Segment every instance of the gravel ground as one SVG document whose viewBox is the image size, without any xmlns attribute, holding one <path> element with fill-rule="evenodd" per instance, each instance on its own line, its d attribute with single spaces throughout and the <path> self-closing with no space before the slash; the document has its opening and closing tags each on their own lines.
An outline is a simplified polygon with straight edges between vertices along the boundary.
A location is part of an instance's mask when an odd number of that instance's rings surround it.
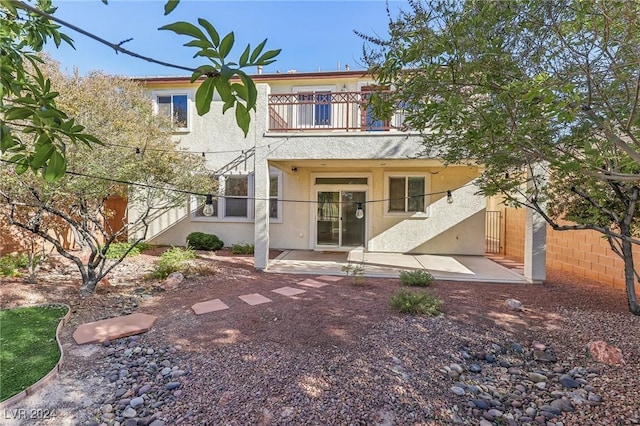
<svg viewBox="0 0 640 426">
<path fill-rule="evenodd" d="M 240 258 L 214 257 L 209 275 L 189 277 L 175 290 L 142 279 L 139 271 L 149 270 L 155 256 L 145 255 L 128 261 L 111 281 L 122 285 L 100 288 L 96 296 L 82 299 L 76 295 L 78 284 L 61 279 L 73 271 L 53 267 L 37 287 L 7 280 L 0 285 L 3 307 L 43 301 L 64 301 L 72 306 L 73 317 L 62 333 L 66 364 L 57 380 L 11 409 L 54 411 L 55 417 L 18 420 L 3 412 L 5 424 L 80 425 L 293 425 L 307 424 L 416 425 L 615 425 L 640 424 L 640 318 L 627 313 L 624 293 L 551 270 L 547 284 L 539 286 L 447 282 L 436 282 L 431 290 L 444 300 L 442 315 L 434 318 L 399 315 L 388 307 L 388 297 L 400 286 L 396 279 L 369 279 L 357 286 L 348 278 L 290 299 L 270 291 L 283 286 L 293 287 L 306 276 L 256 273 Z M 149 333 L 100 345 L 76 346 L 70 335 L 80 323 L 132 312 L 144 312 L 160 316 Z M 593 340 L 603 340 L 621 349 L 626 362 L 623 366 L 597 363 L 584 348 Z M 193 303 L 220 297 L 231 309 L 198 317 L 188 310 Z M 269 296 L 273 302 L 251 307 L 236 296 L 256 292 Z M 526 310 L 513 312 L 504 305 L 507 298 L 520 299 Z"/>
</svg>

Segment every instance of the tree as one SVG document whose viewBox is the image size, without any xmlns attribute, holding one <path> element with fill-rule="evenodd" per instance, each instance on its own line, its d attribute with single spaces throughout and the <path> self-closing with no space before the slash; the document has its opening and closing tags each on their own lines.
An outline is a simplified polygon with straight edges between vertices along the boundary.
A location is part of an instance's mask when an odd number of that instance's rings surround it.
<svg viewBox="0 0 640 426">
<path fill-rule="evenodd" d="M 104 142 L 90 147 L 80 144 L 66 146 L 66 156 L 69 167 L 63 176 L 51 182 L 33 173 L 19 175 L 13 167 L 0 167 L 0 195 L 6 204 L 5 214 L 10 224 L 40 237 L 52 244 L 60 254 L 73 262 L 78 268 L 82 277 L 81 295 L 93 294 L 98 282 L 123 260 L 126 254 L 114 261 L 108 261 L 106 255 L 110 245 L 134 230 L 137 238 L 131 242 L 131 249 L 146 237 L 147 225 L 154 215 L 186 203 L 192 192 L 203 194 L 213 193 L 215 188 L 201 156 L 178 150 L 171 138 L 170 125 L 165 118 L 153 114 L 149 99 L 138 84 L 130 80 L 93 72 L 83 77 L 78 75 L 64 76 L 54 62 L 47 58 L 40 67 L 40 71 L 51 83 L 51 89 L 58 93 L 57 104 L 92 134 Z M 129 205 L 137 208 L 136 222 L 124 223 L 121 229 L 111 227 L 108 219 L 112 213 L 104 206 L 107 199 L 115 194 L 127 197 Z M 81 255 L 65 246 L 60 236 L 70 230 L 85 249 Z"/>
<path fill-rule="evenodd" d="M 58 93 L 52 90 L 50 81 L 41 72 L 42 61 L 36 53 L 41 52 L 47 40 L 52 38 L 57 47 L 63 42 L 73 45 L 73 40 L 59 30 L 63 25 L 108 46 L 118 52 L 136 57 L 140 59 L 191 72 L 193 82 L 202 78 L 202 83 L 196 93 L 196 103 L 198 114 L 203 115 L 209 111 L 214 92 L 218 92 L 224 102 L 223 113 L 234 107 L 237 124 L 247 136 L 251 115 L 256 106 L 257 92 L 253 80 L 241 69 L 272 63 L 281 50 L 263 51 L 266 44 L 266 39 L 252 50 L 248 44 L 237 63 L 226 59 L 234 46 L 234 32 L 230 33 L 221 38 L 212 24 L 202 18 L 197 21 L 201 28 L 187 22 L 178 22 L 159 28 L 188 36 L 192 39 L 185 46 L 199 48 L 195 55 L 206 59 L 208 63 L 194 69 L 149 58 L 123 48 L 120 43 L 111 43 L 77 26 L 58 19 L 54 15 L 56 9 L 49 0 L 35 0 L 35 7 L 23 1 L 0 0 L 0 128 L 0 152 L 2 160 L 14 164 L 17 173 L 22 174 L 28 170 L 41 171 L 45 179 L 52 181 L 64 175 L 67 166 L 65 147 L 71 144 L 96 144 L 101 142 L 71 116 L 57 105 Z M 168 0 L 165 6 L 165 14 L 169 14 L 178 4 L 179 0 Z"/>
<path fill-rule="evenodd" d="M 398 89 L 390 96 L 375 96 L 372 101 L 376 115 L 384 117 L 400 105 L 406 109 L 406 123 L 424 134 L 425 155 L 440 157 L 447 163 L 472 163 L 484 165 L 480 183 L 482 193 L 488 196 L 502 194 L 509 205 L 533 208 L 556 230 L 590 229 L 601 233 L 615 253 L 624 260 L 627 298 L 630 311 L 640 316 L 640 309 L 634 285 L 639 276 L 634 266 L 633 245 L 639 243 L 637 210 L 640 176 L 639 108 L 640 104 L 640 2 L 624 2 L 564 0 L 556 2 L 537 0 L 507 2 L 440 0 L 422 2 L 411 0 L 409 10 L 390 20 L 389 37 L 384 39 L 360 34 L 366 42 L 364 55 L 381 86 L 393 84 Z"/>
</svg>

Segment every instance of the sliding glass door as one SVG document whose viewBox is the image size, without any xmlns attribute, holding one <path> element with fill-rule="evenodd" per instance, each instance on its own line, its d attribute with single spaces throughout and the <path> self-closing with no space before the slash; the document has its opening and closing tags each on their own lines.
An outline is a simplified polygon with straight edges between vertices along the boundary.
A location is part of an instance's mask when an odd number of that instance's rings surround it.
<svg viewBox="0 0 640 426">
<path fill-rule="evenodd" d="M 316 242 L 317 246 L 350 247 L 357 247 L 364 246 L 365 240 L 366 218 L 366 191 L 338 190 L 334 191 L 317 191 Z"/>
</svg>

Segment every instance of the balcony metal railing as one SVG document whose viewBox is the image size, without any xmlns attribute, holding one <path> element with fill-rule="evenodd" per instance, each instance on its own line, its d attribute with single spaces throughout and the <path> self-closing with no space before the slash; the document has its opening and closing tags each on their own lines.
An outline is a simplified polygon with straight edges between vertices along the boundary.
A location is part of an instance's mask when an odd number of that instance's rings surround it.
<svg viewBox="0 0 640 426">
<path fill-rule="evenodd" d="M 269 94 L 269 132 L 306 131 L 406 131 L 404 124 L 405 115 L 403 109 L 398 109 L 390 121 L 374 120 L 367 102 L 371 92 L 302 92 L 287 94 Z"/>
</svg>

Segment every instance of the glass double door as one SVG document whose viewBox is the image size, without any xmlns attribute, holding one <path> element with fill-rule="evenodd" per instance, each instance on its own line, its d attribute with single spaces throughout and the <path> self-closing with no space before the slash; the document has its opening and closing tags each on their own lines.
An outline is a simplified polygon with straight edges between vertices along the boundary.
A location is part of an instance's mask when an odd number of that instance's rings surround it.
<svg viewBox="0 0 640 426">
<path fill-rule="evenodd" d="M 365 242 L 366 216 L 366 191 L 337 190 L 335 191 L 317 191 L 316 241 L 317 246 L 350 247 L 364 246 Z M 359 208 L 363 211 L 358 214 Z"/>
</svg>

